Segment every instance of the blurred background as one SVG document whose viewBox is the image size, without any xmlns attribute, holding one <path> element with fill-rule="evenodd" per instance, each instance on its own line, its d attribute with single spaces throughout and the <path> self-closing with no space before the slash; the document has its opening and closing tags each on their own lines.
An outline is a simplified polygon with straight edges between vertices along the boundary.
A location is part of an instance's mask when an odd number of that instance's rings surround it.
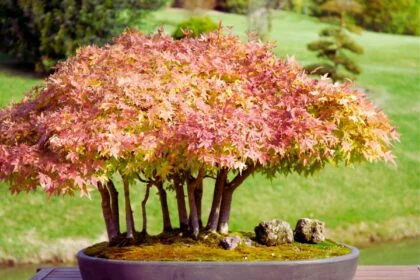
<svg viewBox="0 0 420 280">
<path fill-rule="evenodd" d="M 360 264 L 420 264 L 420 136 L 419 132 L 420 90 L 420 0 L 414 0 L 156 0 L 50 0 L 0 0 L 0 107 L 20 100 L 33 86 L 42 85 L 42 79 L 54 71 L 56 63 L 75 53 L 78 47 L 89 44 L 105 45 L 126 28 L 135 27 L 148 34 L 163 26 L 165 33 L 177 39 L 184 37 L 182 30 L 191 29 L 193 36 L 212 31 L 221 23 L 244 40 L 248 40 L 249 31 L 262 40 L 276 42 L 275 52 L 280 58 L 294 56 L 301 65 L 314 74 L 326 74 L 336 81 L 351 79 L 387 114 L 401 134 L 401 142 L 395 145 L 394 150 L 397 160 L 397 166 L 386 164 L 365 164 L 348 168 L 329 167 L 309 178 L 293 175 L 268 181 L 257 175 L 251 178 L 235 193 L 231 221 L 231 230 L 253 231 L 254 226 L 263 219 L 280 218 L 292 224 L 301 217 L 313 217 L 326 222 L 329 238 L 362 248 Z M 29 279 L 37 267 L 49 264 L 74 265 L 74 254 L 82 248 L 106 238 L 98 193 L 94 193 L 92 199 L 73 197 L 49 197 L 41 191 L 11 195 L 5 182 L 0 184 L 0 279 Z M 157 195 L 153 195 L 148 204 L 150 233 L 159 233 L 161 229 L 160 207 Z M 140 203 L 145 187 L 133 188 L 132 200 L 134 212 L 140 213 Z M 204 207 L 208 209 L 213 191 L 211 184 L 204 187 Z M 171 208 L 175 209 L 175 193 L 169 193 Z"/>
</svg>

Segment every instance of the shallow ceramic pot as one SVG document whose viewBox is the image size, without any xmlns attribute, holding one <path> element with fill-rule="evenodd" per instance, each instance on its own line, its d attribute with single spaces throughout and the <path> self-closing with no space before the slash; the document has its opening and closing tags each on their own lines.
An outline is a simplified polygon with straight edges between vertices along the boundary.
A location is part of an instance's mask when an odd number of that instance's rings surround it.
<svg viewBox="0 0 420 280">
<path fill-rule="evenodd" d="M 206 261 L 202 262 L 162 261 L 133 261 L 113 260 L 87 256 L 83 250 L 78 253 L 77 257 L 82 277 L 85 280 L 109 280 L 113 279 L 120 280 L 215 280 L 352 280 L 356 270 L 359 257 L 359 249 L 345 245 L 352 250 L 348 255 L 317 260 L 297 261 L 274 261 L 252 262 L 214 262 Z"/>
</svg>

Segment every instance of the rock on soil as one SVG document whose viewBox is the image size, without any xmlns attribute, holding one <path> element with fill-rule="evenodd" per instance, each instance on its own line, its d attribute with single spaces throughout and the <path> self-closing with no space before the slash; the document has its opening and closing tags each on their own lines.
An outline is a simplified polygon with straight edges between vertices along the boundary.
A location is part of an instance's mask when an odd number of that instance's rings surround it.
<svg viewBox="0 0 420 280">
<path fill-rule="evenodd" d="M 224 237 L 220 242 L 220 246 L 227 250 L 232 250 L 234 249 L 241 243 L 242 239 L 238 236 L 231 236 L 227 237 Z"/>
<path fill-rule="evenodd" d="M 270 221 L 263 221 L 255 227 L 256 239 L 257 242 L 268 246 L 275 246 L 280 244 L 289 243 L 293 243 L 293 232 L 291 226 L 287 222 L 280 220 L 274 219 Z"/>
<path fill-rule="evenodd" d="M 324 222 L 318 220 L 305 218 L 302 218 L 297 222 L 295 230 L 295 240 L 302 243 L 319 243 L 325 240 L 324 232 L 325 224 Z"/>
<path fill-rule="evenodd" d="M 236 236 L 231 236 L 225 237 L 221 240 L 220 241 L 219 245 L 225 249 L 228 250 L 232 250 L 234 249 L 241 244 L 245 244 L 244 245 L 249 247 L 252 246 L 252 242 L 251 239 L 247 238 L 242 239 L 241 237 L 234 235 Z"/>
</svg>

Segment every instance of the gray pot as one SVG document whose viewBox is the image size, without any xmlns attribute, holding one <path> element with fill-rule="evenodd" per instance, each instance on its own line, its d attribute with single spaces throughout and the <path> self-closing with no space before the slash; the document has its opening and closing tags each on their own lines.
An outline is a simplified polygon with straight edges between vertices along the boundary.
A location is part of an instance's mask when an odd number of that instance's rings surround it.
<svg viewBox="0 0 420 280">
<path fill-rule="evenodd" d="M 215 280 L 352 280 L 356 270 L 359 257 L 359 249 L 345 245 L 352 249 L 351 253 L 343 256 L 317 260 L 297 261 L 273 261 L 251 262 L 214 262 L 206 261 L 202 262 L 160 261 L 133 261 L 113 260 L 87 256 L 83 250 L 78 253 L 77 257 L 81 274 L 84 280 L 109 280 L 113 279 L 120 280 Z"/>
</svg>

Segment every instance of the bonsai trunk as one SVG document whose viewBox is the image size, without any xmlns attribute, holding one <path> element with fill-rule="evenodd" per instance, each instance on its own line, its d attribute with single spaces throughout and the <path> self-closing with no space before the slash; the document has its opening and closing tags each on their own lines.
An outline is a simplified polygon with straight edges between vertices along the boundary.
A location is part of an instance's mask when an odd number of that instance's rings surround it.
<svg viewBox="0 0 420 280">
<path fill-rule="evenodd" d="M 126 223 L 127 229 L 127 233 L 126 237 L 129 238 L 133 239 L 134 238 L 135 228 L 133 216 L 133 212 L 131 207 L 130 198 L 129 187 L 129 183 L 127 179 L 123 177 L 124 192 L 125 204 Z"/>
<path fill-rule="evenodd" d="M 188 196 L 190 211 L 190 224 L 192 232 L 193 237 L 196 239 L 198 238 L 199 230 L 199 225 L 197 209 L 196 205 L 194 192 L 195 190 L 195 185 L 194 183 L 189 181 L 187 184 L 188 184 Z"/>
<path fill-rule="evenodd" d="M 164 232 L 168 232 L 172 231 L 172 227 L 170 217 L 167 199 L 167 194 L 163 186 L 163 185 L 162 181 L 159 181 L 155 184 L 158 190 L 160 199 L 162 213 L 163 219 L 163 230 Z"/>
<path fill-rule="evenodd" d="M 112 213 L 110 201 L 110 196 L 108 190 L 100 183 L 98 183 L 97 187 L 99 192 L 100 192 L 102 202 L 101 205 L 104 218 L 107 231 L 108 239 L 111 242 L 118 234 L 118 233 L 115 226 Z"/>
<path fill-rule="evenodd" d="M 188 217 L 186 208 L 185 197 L 184 191 L 183 184 L 179 177 L 175 177 L 174 180 L 175 189 L 176 193 L 177 204 L 179 220 L 180 224 L 180 231 L 184 233 L 188 231 Z"/>
<path fill-rule="evenodd" d="M 223 192 L 222 200 L 220 210 L 219 222 L 218 223 L 217 231 L 222 234 L 227 234 L 229 230 L 228 223 L 229 223 L 230 213 L 234 189 L 226 188 L 225 188 Z"/>
<path fill-rule="evenodd" d="M 119 213 L 118 193 L 112 180 L 109 180 L 107 184 L 108 190 L 111 196 L 111 205 L 112 215 L 115 228 L 116 226 L 116 231 L 119 236 L 120 232 Z"/>
<path fill-rule="evenodd" d="M 259 165 L 250 165 L 246 169 L 239 173 L 234 177 L 232 181 L 225 185 L 223 191 L 222 200 L 220 208 L 220 214 L 218 224 L 218 232 L 222 234 L 227 234 L 229 229 L 228 225 L 230 216 L 231 205 L 232 203 L 233 193 L 236 189 L 238 187 L 242 184 L 244 180 L 248 177 L 257 169 Z"/>
<path fill-rule="evenodd" d="M 142 233 L 146 235 L 147 233 L 147 220 L 146 207 L 147 199 L 148 201 L 151 185 L 149 182 L 146 186 L 146 190 L 144 198 L 142 201 L 141 205 L 142 211 L 142 223 L 143 221 L 142 228 Z"/>
<path fill-rule="evenodd" d="M 203 228 L 202 217 L 202 206 L 203 188 L 203 180 L 201 180 L 197 185 L 194 191 L 194 196 L 197 212 L 199 228 L 201 229 Z"/>
<path fill-rule="evenodd" d="M 218 224 L 219 217 L 220 211 L 220 207 L 222 200 L 222 196 L 224 187 L 226 182 L 228 171 L 229 170 L 224 168 L 218 172 L 216 179 L 214 192 L 212 204 L 207 224 L 206 229 L 211 232 L 216 232 Z"/>
<path fill-rule="evenodd" d="M 200 169 L 199 173 L 196 178 L 195 178 L 190 175 L 187 178 L 187 183 L 188 195 L 190 211 L 190 221 L 192 233 L 193 237 L 197 240 L 199 232 L 200 229 L 199 224 L 199 220 L 198 215 L 197 206 L 195 198 L 195 191 L 199 184 L 203 184 L 202 183 L 205 173 L 204 169 Z"/>
</svg>

